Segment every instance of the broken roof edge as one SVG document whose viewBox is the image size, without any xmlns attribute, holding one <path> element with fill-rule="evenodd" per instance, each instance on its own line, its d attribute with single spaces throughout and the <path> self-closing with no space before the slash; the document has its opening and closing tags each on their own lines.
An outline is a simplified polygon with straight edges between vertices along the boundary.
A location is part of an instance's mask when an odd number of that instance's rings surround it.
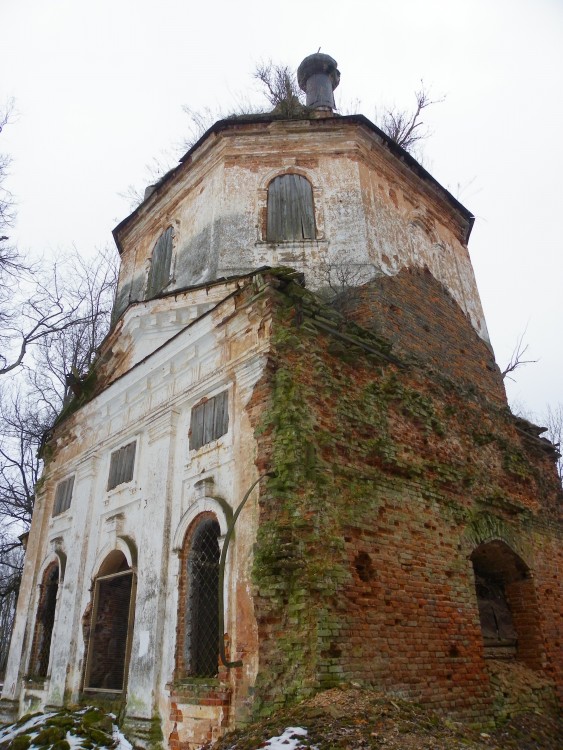
<svg viewBox="0 0 563 750">
<path fill-rule="evenodd" d="M 360 114 L 334 116 L 326 118 L 306 117 L 302 116 L 292 118 L 269 113 L 265 114 L 240 115 L 222 119 L 215 122 L 188 150 L 179 160 L 178 164 L 162 176 L 155 185 L 153 191 L 126 217 L 113 229 L 112 234 L 119 253 L 123 253 L 118 235 L 135 217 L 148 200 L 157 196 L 161 190 L 181 169 L 210 136 L 215 135 L 239 125 L 257 125 L 283 121 L 287 122 L 310 121 L 323 127 L 332 127 L 336 124 L 347 123 L 362 125 L 381 139 L 395 157 L 407 165 L 419 178 L 428 183 L 458 212 L 462 215 L 466 222 L 465 242 L 467 245 L 476 217 L 462 204 L 407 151 L 364 115 Z"/>
</svg>

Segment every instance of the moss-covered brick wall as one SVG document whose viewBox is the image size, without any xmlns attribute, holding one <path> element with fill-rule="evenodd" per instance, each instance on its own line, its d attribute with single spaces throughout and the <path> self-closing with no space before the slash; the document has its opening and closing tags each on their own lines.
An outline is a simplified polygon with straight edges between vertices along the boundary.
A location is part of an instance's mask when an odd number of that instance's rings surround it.
<svg viewBox="0 0 563 750">
<path fill-rule="evenodd" d="M 556 509 L 561 497 L 552 452 L 525 423 L 518 423 L 498 397 L 453 380 L 411 357 L 407 365 L 396 359 L 388 341 L 329 312 L 293 281 L 279 282 L 269 291 L 272 311 L 272 347 L 269 365 L 249 407 L 256 431 L 259 471 L 275 471 L 275 476 L 262 484 L 259 527 L 254 560 L 255 611 L 259 630 L 259 674 L 255 690 L 255 712 L 269 713 L 275 706 L 300 699 L 321 688 L 344 682 L 369 683 L 470 718 L 490 711 L 492 699 L 484 656 L 470 553 L 477 545 L 491 539 L 503 539 L 530 567 L 538 603 L 540 641 L 535 656 L 545 675 L 561 682 L 560 646 L 555 624 L 562 608 L 561 586 L 556 577 L 561 551 Z M 484 343 L 474 336 L 468 356 L 489 357 Z M 461 324 L 472 328 L 462 315 Z"/>
</svg>

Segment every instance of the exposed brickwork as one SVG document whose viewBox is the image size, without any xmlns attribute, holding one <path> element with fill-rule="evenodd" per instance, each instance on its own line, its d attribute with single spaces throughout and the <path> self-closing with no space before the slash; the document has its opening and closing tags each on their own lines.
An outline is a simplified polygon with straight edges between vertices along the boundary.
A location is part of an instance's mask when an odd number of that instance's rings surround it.
<svg viewBox="0 0 563 750">
<path fill-rule="evenodd" d="M 194 750 L 206 742 L 215 740 L 227 731 L 230 716 L 231 690 L 223 685 L 217 680 L 212 680 L 207 683 L 197 682 L 190 684 L 178 684 L 172 687 L 170 697 L 170 721 L 174 722 L 173 729 L 168 739 L 170 750 Z"/>
<path fill-rule="evenodd" d="M 479 545 L 498 538 L 523 559 L 532 576 L 506 587 L 521 646 L 516 658 L 562 684 L 560 643 L 550 619 L 563 608 L 561 585 L 555 578 L 561 559 L 557 510 L 561 497 L 552 455 L 536 437 L 520 432 L 504 401 L 502 387 L 486 346 L 476 337 L 467 319 L 452 307 L 450 336 L 464 346 L 440 373 L 437 366 L 444 344 L 444 324 L 433 326 L 408 366 L 394 365 L 376 354 L 383 344 L 377 336 L 370 341 L 334 319 L 334 335 L 316 327 L 312 317 L 331 318 L 297 290 L 291 307 L 284 295 L 274 295 L 273 350 L 267 374 L 255 392 L 249 411 L 257 427 L 259 471 L 273 470 L 276 474 L 262 491 L 254 571 L 256 590 L 255 609 L 260 633 L 260 671 L 256 688 L 256 711 L 270 712 L 273 706 L 306 696 L 318 689 L 351 680 L 378 685 L 446 711 L 480 719 L 494 711 L 479 618 L 471 553 Z M 416 341 L 416 313 L 407 315 L 413 322 L 409 332 L 401 332 L 394 321 L 379 325 L 377 333 L 397 327 L 397 339 L 407 349 L 410 336 Z M 434 284 L 423 272 L 407 275 L 407 282 L 427 288 Z M 370 352 L 338 337 L 343 331 L 370 345 Z M 434 295 L 438 309 L 451 304 L 437 287 Z M 469 388 L 470 371 L 482 371 L 478 388 Z M 358 319 L 368 320 L 368 313 L 356 306 Z M 432 321 L 430 306 L 423 313 Z M 391 353 L 402 355 L 398 344 Z M 367 295 L 371 307 L 374 288 Z"/>
<path fill-rule="evenodd" d="M 490 349 L 467 322 L 467 318 L 451 295 L 432 275 L 428 269 L 408 268 L 393 276 L 386 276 L 375 279 L 365 286 L 353 289 L 343 295 L 342 302 L 346 315 L 364 327 L 373 330 L 387 338 L 392 342 L 397 352 L 420 358 L 436 371 L 485 394 L 487 399 L 505 405 L 506 398 L 501 376 Z"/>
</svg>

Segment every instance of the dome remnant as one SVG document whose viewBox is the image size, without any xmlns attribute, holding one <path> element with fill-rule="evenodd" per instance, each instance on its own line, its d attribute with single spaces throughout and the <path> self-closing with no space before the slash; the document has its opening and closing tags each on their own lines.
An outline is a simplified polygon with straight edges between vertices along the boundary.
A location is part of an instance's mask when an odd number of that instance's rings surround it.
<svg viewBox="0 0 563 750">
<path fill-rule="evenodd" d="M 305 58 L 301 63 L 297 71 L 298 83 L 300 87 L 306 94 L 306 106 L 315 109 L 326 109 L 335 110 L 333 91 L 340 83 L 340 73 L 337 67 L 337 62 L 327 54 L 315 53 Z"/>
</svg>

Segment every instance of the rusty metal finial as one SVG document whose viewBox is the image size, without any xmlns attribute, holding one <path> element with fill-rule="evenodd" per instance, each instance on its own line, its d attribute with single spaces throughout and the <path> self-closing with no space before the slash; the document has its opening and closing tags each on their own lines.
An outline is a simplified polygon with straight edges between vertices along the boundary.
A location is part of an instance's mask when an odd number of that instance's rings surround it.
<svg viewBox="0 0 563 750">
<path fill-rule="evenodd" d="M 306 94 L 306 105 L 311 108 L 325 110 L 335 110 L 333 91 L 338 85 L 340 80 L 340 73 L 337 67 L 337 63 L 333 58 L 326 54 L 318 52 L 307 57 L 301 62 L 297 72 L 298 83 L 300 87 Z"/>
</svg>

